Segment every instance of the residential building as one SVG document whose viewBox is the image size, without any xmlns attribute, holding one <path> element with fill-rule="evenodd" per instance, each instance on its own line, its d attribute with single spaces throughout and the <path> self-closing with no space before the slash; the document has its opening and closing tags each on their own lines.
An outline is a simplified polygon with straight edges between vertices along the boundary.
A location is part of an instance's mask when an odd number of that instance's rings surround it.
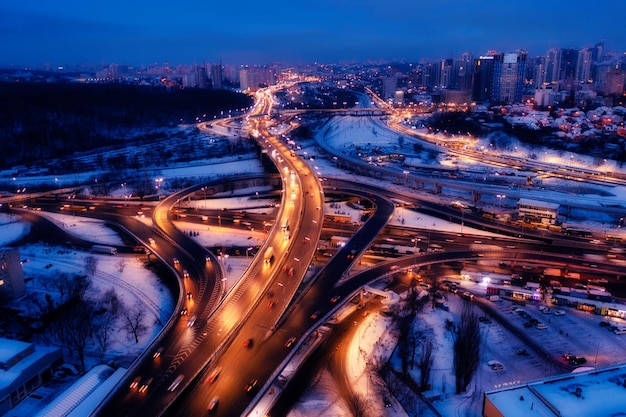
<svg viewBox="0 0 626 417">
<path fill-rule="evenodd" d="M 19 251 L 17 248 L 0 248 L 0 291 L 5 298 L 12 299 L 16 299 L 25 295 L 26 293 L 25 284 Z"/>
<path fill-rule="evenodd" d="M 50 347 L 9 339 L 0 339 L 0 415 L 4 414 L 13 408 L 45 382 L 52 378 L 54 368 L 64 363 L 61 348 Z"/>
</svg>

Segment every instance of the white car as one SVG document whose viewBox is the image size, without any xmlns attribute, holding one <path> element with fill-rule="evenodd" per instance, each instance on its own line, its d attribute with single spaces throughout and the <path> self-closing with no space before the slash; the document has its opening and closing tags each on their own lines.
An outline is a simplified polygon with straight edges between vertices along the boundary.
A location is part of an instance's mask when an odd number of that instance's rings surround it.
<svg viewBox="0 0 626 417">
<path fill-rule="evenodd" d="M 565 311 L 561 309 L 556 309 L 558 310 L 555 310 L 553 314 L 556 316 L 561 316 L 565 315 Z"/>
<path fill-rule="evenodd" d="M 208 405 L 208 411 L 213 411 L 216 409 L 219 399 L 219 398 L 220 397 L 216 396 L 212 398 Z"/>
<path fill-rule="evenodd" d="M 548 328 L 547 325 L 541 322 L 539 322 L 535 324 L 536 329 L 543 330 L 547 329 Z"/>
</svg>

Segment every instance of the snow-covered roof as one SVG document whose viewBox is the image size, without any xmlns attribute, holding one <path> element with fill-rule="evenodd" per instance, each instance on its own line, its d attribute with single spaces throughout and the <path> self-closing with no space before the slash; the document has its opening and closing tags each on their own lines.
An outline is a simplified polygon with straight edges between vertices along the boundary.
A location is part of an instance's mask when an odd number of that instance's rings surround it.
<svg viewBox="0 0 626 417">
<path fill-rule="evenodd" d="M 17 355 L 28 349 L 33 345 L 31 343 L 15 340 L 2 338 L 0 341 L 0 364 L 5 364 L 13 360 Z"/>
<path fill-rule="evenodd" d="M 519 205 L 526 205 L 533 206 L 539 208 L 544 208 L 548 209 L 559 210 L 558 209 L 560 205 L 556 203 L 545 202 L 543 201 L 535 200 L 524 198 L 520 198 L 517 203 Z"/>
<path fill-rule="evenodd" d="M 100 365 L 93 368 L 76 382 L 62 394 L 40 411 L 36 416 L 55 417 L 67 416 L 82 403 L 110 377 L 114 374 L 114 369 L 106 365 Z M 99 402 L 91 402 L 90 404 L 92 411 Z"/>
<path fill-rule="evenodd" d="M 560 416 L 564 417 L 585 416 L 604 416 L 621 415 L 626 408 L 626 365 L 621 366 L 564 375 L 545 379 L 524 385 L 485 392 L 486 401 L 491 403 L 506 417 L 547 416 Z"/>
<path fill-rule="evenodd" d="M 7 355 L 24 355 L 8 369 L 0 369 L 0 398 L 6 393 L 10 392 L 12 388 L 23 383 L 42 370 L 62 360 L 62 353 L 59 348 L 40 345 L 35 345 L 8 339 L 0 339 L 0 345 L 4 351 L 3 354 L 8 361 L 12 359 Z M 31 353 L 22 353 L 25 351 L 34 348 Z"/>
</svg>

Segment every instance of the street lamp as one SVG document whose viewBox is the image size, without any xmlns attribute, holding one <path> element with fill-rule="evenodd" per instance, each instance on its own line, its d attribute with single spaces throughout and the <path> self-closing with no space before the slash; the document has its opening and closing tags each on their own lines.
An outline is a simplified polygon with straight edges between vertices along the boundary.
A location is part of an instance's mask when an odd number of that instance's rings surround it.
<svg viewBox="0 0 626 417">
<path fill-rule="evenodd" d="M 496 196 L 499 200 L 499 206 L 501 209 L 502 205 L 502 199 L 507 197 L 506 196 L 506 195 L 501 194 L 497 194 Z"/>
<path fill-rule="evenodd" d="M 409 172 L 408 170 L 404 170 L 403 172 L 405 176 L 405 183 L 404 181 L 405 185 L 406 185 L 408 181 L 408 176 Z"/>
</svg>

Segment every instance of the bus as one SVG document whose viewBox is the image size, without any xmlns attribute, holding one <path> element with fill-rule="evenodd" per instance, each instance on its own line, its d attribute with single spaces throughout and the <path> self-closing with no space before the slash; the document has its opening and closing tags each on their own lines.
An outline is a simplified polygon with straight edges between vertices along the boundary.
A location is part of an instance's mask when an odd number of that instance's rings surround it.
<svg viewBox="0 0 626 417">
<path fill-rule="evenodd" d="M 116 248 L 111 246 L 97 245 L 93 245 L 91 248 L 91 252 L 94 253 L 98 253 L 112 255 L 117 255 L 118 253 L 117 249 Z"/>
</svg>

